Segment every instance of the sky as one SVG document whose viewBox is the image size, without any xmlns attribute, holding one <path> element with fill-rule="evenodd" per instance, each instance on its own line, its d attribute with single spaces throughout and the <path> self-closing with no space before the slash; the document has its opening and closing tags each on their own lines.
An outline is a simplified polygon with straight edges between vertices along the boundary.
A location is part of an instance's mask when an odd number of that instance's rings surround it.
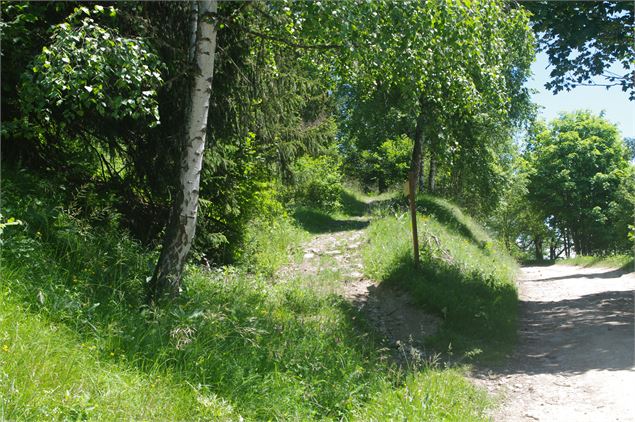
<svg viewBox="0 0 635 422">
<path fill-rule="evenodd" d="M 558 112 L 567 112 L 582 109 L 588 109 L 595 113 L 605 112 L 605 118 L 616 124 L 624 137 L 635 137 L 635 102 L 628 101 L 628 95 L 618 87 L 607 89 L 603 87 L 578 87 L 568 91 L 562 91 L 555 95 L 543 87 L 550 79 L 551 68 L 547 68 L 549 64 L 547 55 L 542 52 L 537 55 L 537 59 L 532 66 L 533 78 L 528 82 L 528 87 L 539 91 L 532 95 L 533 101 L 542 107 L 539 115 L 548 121 L 558 116 Z M 609 69 L 618 73 L 620 68 Z"/>
</svg>

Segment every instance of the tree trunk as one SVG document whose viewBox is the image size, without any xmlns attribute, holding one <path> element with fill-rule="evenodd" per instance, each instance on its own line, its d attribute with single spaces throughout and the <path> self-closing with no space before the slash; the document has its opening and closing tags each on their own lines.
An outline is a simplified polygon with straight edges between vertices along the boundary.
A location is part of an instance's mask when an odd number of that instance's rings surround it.
<svg viewBox="0 0 635 422">
<path fill-rule="evenodd" d="M 418 181 L 420 176 L 423 165 L 423 161 L 424 127 L 424 119 L 423 104 L 420 99 L 420 106 L 421 110 L 416 122 L 415 136 L 410 168 L 410 172 L 414 175 L 415 181 Z"/>
<path fill-rule="evenodd" d="M 433 193 L 435 193 L 434 192 L 436 188 L 435 182 L 436 176 L 436 158 L 432 155 L 431 154 L 430 160 L 430 164 L 428 176 L 428 192 Z"/>
<path fill-rule="evenodd" d="M 543 260 L 543 241 L 541 238 L 537 238 L 534 242 L 535 250 L 535 258 L 538 262 Z"/>
<path fill-rule="evenodd" d="M 166 294 L 173 296 L 179 295 L 183 269 L 195 235 L 198 206 L 200 176 L 206 139 L 207 121 L 212 85 L 217 32 L 214 16 L 217 10 L 217 0 L 203 0 L 192 4 L 193 9 L 198 6 L 194 56 L 194 74 L 190 94 L 190 105 L 186 119 L 185 136 L 180 165 L 179 190 L 172 211 L 166 232 L 160 257 L 150 284 L 150 297 L 155 300 Z"/>
<path fill-rule="evenodd" d="M 424 107 L 422 99 L 419 100 L 420 113 L 417 119 L 416 124 L 413 150 L 411 160 L 409 175 L 409 199 L 411 215 L 411 219 L 413 243 L 413 255 L 415 267 L 419 267 L 419 258 L 418 235 L 416 215 L 416 186 L 420 176 L 423 163 L 423 147 L 424 137 L 423 133 L 424 125 Z"/>
<path fill-rule="evenodd" d="M 424 151 L 425 148 L 422 146 L 421 160 L 419 169 L 419 176 L 418 181 L 419 191 L 424 192 L 425 190 L 425 180 Z"/>
</svg>

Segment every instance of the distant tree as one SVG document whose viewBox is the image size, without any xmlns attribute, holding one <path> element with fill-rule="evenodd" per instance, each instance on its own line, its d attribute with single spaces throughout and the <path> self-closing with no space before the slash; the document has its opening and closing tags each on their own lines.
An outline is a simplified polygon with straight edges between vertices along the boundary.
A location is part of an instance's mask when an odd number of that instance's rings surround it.
<svg viewBox="0 0 635 422">
<path fill-rule="evenodd" d="M 568 232 L 572 240 L 577 254 L 593 254 L 628 248 L 627 235 L 628 225 L 633 220 L 633 166 L 629 163 L 627 149 L 615 126 L 606 120 L 587 111 L 578 112 L 563 114 L 546 126 L 539 127 L 529 143 L 526 156 L 529 166 L 528 198 L 536 210 L 540 210 L 544 221 L 548 221 L 550 226 Z"/>
<path fill-rule="evenodd" d="M 532 13 L 531 21 L 540 43 L 540 48 L 547 53 L 552 67 L 551 80 L 544 85 L 555 93 L 579 86 L 591 85 L 598 86 L 620 86 L 623 91 L 628 92 L 631 100 L 635 100 L 635 45 L 633 41 L 635 26 L 635 11 L 632 1 L 541 1 L 535 2 L 527 1 L 520 4 Z M 620 64 L 626 70 L 621 75 L 608 71 L 612 64 Z M 602 78 L 598 82 L 595 77 Z"/>
<path fill-rule="evenodd" d="M 635 160 L 635 138 L 633 137 L 625 137 L 624 140 L 625 144 L 628 149 L 630 157 L 631 160 Z"/>
</svg>

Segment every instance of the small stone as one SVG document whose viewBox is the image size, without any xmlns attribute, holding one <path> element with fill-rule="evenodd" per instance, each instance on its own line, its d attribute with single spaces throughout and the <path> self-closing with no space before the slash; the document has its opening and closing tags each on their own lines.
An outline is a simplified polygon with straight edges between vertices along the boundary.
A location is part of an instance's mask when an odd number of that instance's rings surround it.
<svg viewBox="0 0 635 422">
<path fill-rule="evenodd" d="M 304 255 L 304 259 L 311 259 L 316 255 L 312 253 L 307 253 L 305 254 Z"/>
<path fill-rule="evenodd" d="M 326 251 L 325 254 L 330 256 L 339 255 L 342 253 L 340 250 L 332 250 L 330 251 Z"/>
</svg>

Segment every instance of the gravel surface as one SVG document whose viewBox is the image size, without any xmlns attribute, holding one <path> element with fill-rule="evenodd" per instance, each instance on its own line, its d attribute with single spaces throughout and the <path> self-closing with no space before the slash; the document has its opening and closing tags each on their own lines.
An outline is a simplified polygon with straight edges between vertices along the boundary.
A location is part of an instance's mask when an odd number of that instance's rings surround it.
<svg viewBox="0 0 635 422">
<path fill-rule="evenodd" d="M 521 304 L 519 341 L 516 351 L 503 366 L 496 368 L 476 368 L 474 375 L 474 382 L 500 397 L 502 402 L 491 415 L 495 421 L 635 421 L 635 337 L 634 310 L 635 274 L 607 268 L 587 268 L 559 265 L 544 267 L 524 267 L 518 281 Z"/>
</svg>

